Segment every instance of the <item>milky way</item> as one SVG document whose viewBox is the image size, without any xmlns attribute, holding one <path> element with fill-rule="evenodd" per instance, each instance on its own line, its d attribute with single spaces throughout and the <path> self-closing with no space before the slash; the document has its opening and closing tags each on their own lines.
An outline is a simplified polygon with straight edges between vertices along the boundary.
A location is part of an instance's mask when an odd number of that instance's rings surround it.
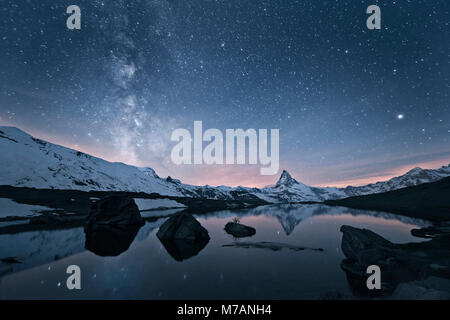
<svg viewBox="0 0 450 320">
<path fill-rule="evenodd" d="M 382 30 L 368 30 L 366 8 L 376 1 L 192 1 L 135 0 L 5 1 L 0 6 L 0 125 L 12 125 L 51 141 L 80 149 L 110 160 L 152 167 L 162 176 L 171 175 L 191 183 L 262 185 L 275 182 L 276 178 L 258 176 L 259 166 L 175 166 L 170 162 L 171 132 L 178 127 L 192 129 L 194 120 L 201 120 L 208 128 L 280 128 L 280 165 L 305 183 L 322 185 L 371 180 L 392 175 L 417 164 L 436 165 L 450 162 L 450 36 L 450 2 L 446 0 L 428 1 L 377 1 L 382 11 Z M 82 30 L 68 30 L 66 7 L 77 4 L 82 11 Z"/>
</svg>

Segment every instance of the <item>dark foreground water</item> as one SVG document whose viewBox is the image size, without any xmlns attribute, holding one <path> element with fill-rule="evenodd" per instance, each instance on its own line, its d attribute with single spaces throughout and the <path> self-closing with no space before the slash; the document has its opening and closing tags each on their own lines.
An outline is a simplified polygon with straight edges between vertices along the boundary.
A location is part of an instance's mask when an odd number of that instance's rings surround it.
<svg viewBox="0 0 450 320">
<path fill-rule="evenodd" d="M 94 253 L 85 249 L 85 235 L 82 228 L 64 230 L 28 232 L 10 235 L 0 235 L 0 257 L 18 257 L 22 263 L 3 265 L 0 271 L 0 299 L 190 299 L 260 299 L 264 298 L 317 299 L 332 297 L 356 297 L 339 263 L 345 258 L 341 251 L 341 238 L 340 227 L 345 224 L 369 229 L 394 242 L 401 243 L 424 240 L 410 236 L 411 229 L 428 225 L 423 221 L 387 214 L 318 205 L 298 205 L 294 206 L 266 206 L 248 210 L 226 211 L 196 216 L 199 221 L 209 232 L 211 239 L 204 248 L 169 248 L 171 255 L 155 235 L 165 218 L 147 224 L 134 234 L 105 236 L 100 243 L 94 245 Z M 294 251 L 287 248 L 276 251 L 263 248 L 244 248 L 223 246 L 242 241 L 253 242 L 267 241 L 311 248 L 323 248 L 323 251 L 304 250 Z M 257 231 L 255 236 L 237 240 L 224 232 L 224 225 L 234 217 L 240 217 L 241 223 L 255 227 Z M 82 290 L 68 290 L 66 286 L 66 267 L 74 264 L 80 266 L 82 273 Z M 118 254 L 107 258 L 96 254 Z"/>
</svg>

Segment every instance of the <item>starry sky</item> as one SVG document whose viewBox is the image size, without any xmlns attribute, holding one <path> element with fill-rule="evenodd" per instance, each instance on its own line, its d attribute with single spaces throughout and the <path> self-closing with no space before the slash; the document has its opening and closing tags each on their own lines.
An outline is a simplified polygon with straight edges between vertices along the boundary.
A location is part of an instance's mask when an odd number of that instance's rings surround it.
<svg viewBox="0 0 450 320">
<path fill-rule="evenodd" d="M 259 174 L 260 165 L 229 166 L 187 165 L 176 166 L 171 162 L 170 153 L 175 143 L 170 141 L 171 132 L 177 128 L 193 129 L 193 120 L 202 120 L 204 128 L 280 129 L 280 171 L 286 169 L 301 182 L 317 186 L 359 184 L 386 179 L 419 165 L 432 168 L 450 163 L 450 2 L 446 0 L 349 1 L 305 0 L 128 0 L 3 0 L 0 9 L 0 124 L 15 126 L 43 139 L 92 154 L 108 160 L 153 167 L 161 177 L 170 175 L 192 184 L 263 186 L 274 183 L 278 176 L 263 176 Z M 374 3 L 381 7 L 382 30 L 368 30 L 366 8 Z M 68 30 L 66 8 L 74 3 L 81 8 L 82 30 Z"/>
</svg>

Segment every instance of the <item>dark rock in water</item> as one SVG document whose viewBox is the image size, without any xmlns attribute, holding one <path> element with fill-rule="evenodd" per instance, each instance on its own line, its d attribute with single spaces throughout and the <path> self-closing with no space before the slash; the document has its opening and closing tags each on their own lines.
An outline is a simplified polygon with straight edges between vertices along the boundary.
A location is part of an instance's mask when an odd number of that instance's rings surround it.
<svg viewBox="0 0 450 320">
<path fill-rule="evenodd" d="M 93 225 L 85 228 L 85 248 L 99 256 L 117 256 L 126 251 L 134 240 L 141 226 L 139 225 Z"/>
<path fill-rule="evenodd" d="M 88 226 L 95 225 L 137 225 L 141 226 L 145 224 L 144 220 L 141 216 L 138 207 L 132 198 L 117 196 L 113 196 L 98 201 L 92 206 L 87 223 Z"/>
<path fill-rule="evenodd" d="M 190 258 L 198 254 L 201 250 L 205 248 L 209 241 L 209 239 L 202 239 L 194 241 L 190 240 L 167 239 L 165 240 L 160 240 L 163 245 L 169 254 L 177 261 L 182 261 Z"/>
<path fill-rule="evenodd" d="M 22 261 L 19 260 L 15 257 L 8 257 L 4 258 L 0 258 L 0 261 L 7 264 L 22 264 Z"/>
<path fill-rule="evenodd" d="M 256 234 L 256 229 L 253 228 L 239 223 L 233 222 L 228 222 L 225 227 L 225 231 L 229 234 L 233 235 L 236 238 L 248 237 L 252 236 Z"/>
<path fill-rule="evenodd" d="M 442 239 L 450 237 L 450 222 L 441 222 L 429 227 L 420 229 L 413 229 L 411 232 L 412 235 L 418 237 L 434 239 L 442 238 Z"/>
<path fill-rule="evenodd" d="M 166 240 L 188 240 L 192 241 L 209 240 L 210 238 L 208 232 L 192 215 L 185 213 L 179 213 L 173 215 L 162 225 L 157 233 L 157 236 L 161 241 Z"/>
<path fill-rule="evenodd" d="M 223 247 L 227 247 L 244 248 L 249 249 L 247 248 L 265 249 L 273 251 L 280 251 L 284 249 L 295 251 L 302 251 L 307 250 L 323 252 L 325 250 L 321 248 L 311 248 L 293 245 L 284 243 L 279 243 L 262 241 L 260 242 L 236 242 L 229 244 L 223 245 Z"/>
<path fill-rule="evenodd" d="M 192 215 L 185 213 L 178 213 L 171 216 L 160 228 L 157 233 L 157 236 L 170 255 L 177 261 L 182 261 L 198 254 L 207 244 L 210 238 L 208 232 Z"/>
<path fill-rule="evenodd" d="M 341 231 L 343 235 L 341 247 L 346 258 L 340 265 L 347 274 L 347 278 L 353 290 L 357 293 L 362 295 L 385 294 L 390 294 L 394 291 L 398 284 L 417 280 L 421 280 L 431 276 L 450 279 L 450 238 L 442 235 L 429 241 L 420 243 L 394 244 L 371 231 L 366 229 L 360 229 L 349 226 L 342 226 Z M 382 271 L 382 290 L 368 290 L 366 286 L 367 275 L 366 270 L 369 265 L 378 265 Z"/>
</svg>

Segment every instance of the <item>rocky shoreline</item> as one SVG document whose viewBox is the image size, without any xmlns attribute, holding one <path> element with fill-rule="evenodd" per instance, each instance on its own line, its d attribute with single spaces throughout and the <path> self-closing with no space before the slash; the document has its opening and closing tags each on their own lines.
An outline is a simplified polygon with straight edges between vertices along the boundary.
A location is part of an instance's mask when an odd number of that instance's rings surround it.
<svg viewBox="0 0 450 320">
<path fill-rule="evenodd" d="M 381 296 L 392 295 L 399 285 L 415 281 L 425 281 L 431 277 L 450 281 L 450 222 L 442 222 L 427 228 L 411 230 L 413 235 L 418 235 L 432 240 L 417 243 L 397 244 L 391 242 L 370 230 L 355 228 L 347 225 L 341 226 L 342 238 L 341 247 L 346 259 L 342 261 L 341 265 L 353 290 L 360 295 L 374 296 Z M 365 280 L 368 276 L 366 270 L 369 265 L 376 265 L 380 267 L 382 274 L 382 290 L 370 291 L 365 285 Z"/>
</svg>

